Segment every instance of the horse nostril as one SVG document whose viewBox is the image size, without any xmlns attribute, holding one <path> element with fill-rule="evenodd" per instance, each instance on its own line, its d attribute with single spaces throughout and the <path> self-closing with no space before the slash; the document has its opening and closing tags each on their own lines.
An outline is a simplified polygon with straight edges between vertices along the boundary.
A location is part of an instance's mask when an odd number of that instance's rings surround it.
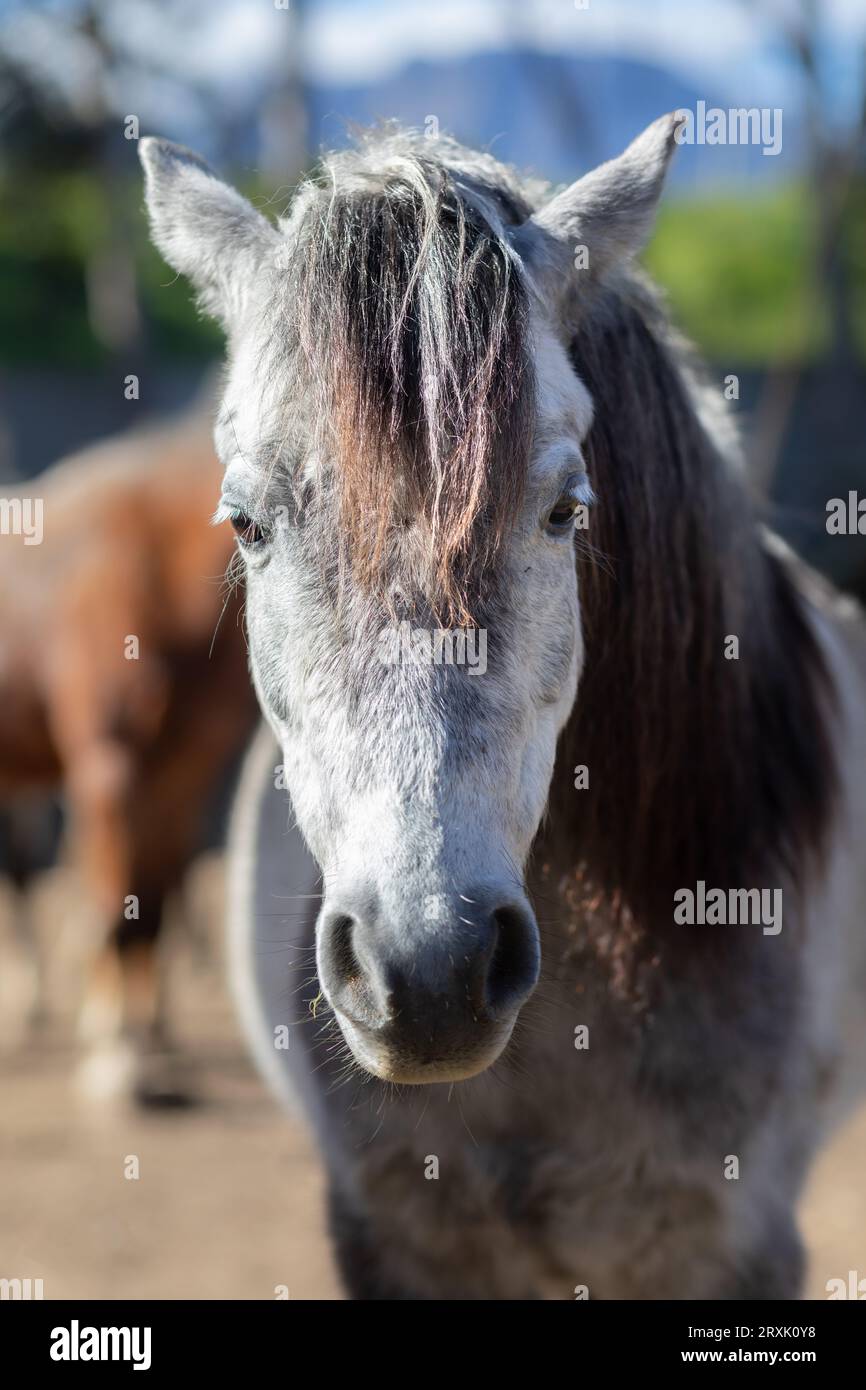
<svg viewBox="0 0 866 1390">
<path fill-rule="evenodd" d="M 363 971 L 355 952 L 353 939 L 356 920 L 350 915 L 340 914 L 333 918 L 329 925 L 330 947 L 330 962 L 342 985 L 349 986 L 363 977 Z"/>
<path fill-rule="evenodd" d="M 356 948 L 357 934 L 363 925 L 358 918 L 346 913 L 332 913 L 324 922 L 322 928 L 322 945 L 319 962 L 320 979 L 333 1006 L 352 1020 L 372 1028 L 381 1027 L 387 1016 L 388 1000 L 383 991 L 378 990 L 370 971 L 362 964 Z"/>
<path fill-rule="evenodd" d="M 534 922 L 526 911 L 514 904 L 494 909 L 491 920 L 496 932 L 496 941 L 487 969 L 485 983 L 485 998 L 488 1009 L 494 1014 L 509 1011 L 520 1006 L 536 983 L 539 963 L 539 952 Z"/>
</svg>

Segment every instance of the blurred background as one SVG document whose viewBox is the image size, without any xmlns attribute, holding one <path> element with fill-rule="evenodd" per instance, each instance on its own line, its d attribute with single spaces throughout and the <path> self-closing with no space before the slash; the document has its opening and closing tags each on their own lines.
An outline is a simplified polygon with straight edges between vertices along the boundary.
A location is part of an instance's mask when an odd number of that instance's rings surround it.
<svg viewBox="0 0 866 1390">
<path fill-rule="evenodd" d="M 130 536 L 125 522 L 138 488 L 160 493 L 194 455 L 202 485 L 184 498 L 190 537 L 199 537 L 219 488 L 207 443 L 207 412 L 222 341 L 148 243 L 135 140 L 153 132 L 195 147 L 267 211 L 283 212 L 295 181 L 321 148 L 346 144 L 352 124 L 387 118 L 444 131 L 555 181 L 567 181 L 619 151 L 658 114 L 695 106 L 781 108 L 783 143 L 774 157 L 754 145 L 682 146 L 646 263 L 667 293 L 674 317 L 702 351 L 720 390 L 734 376 L 749 468 L 772 523 L 806 558 L 844 587 L 866 599 L 866 537 L 827 535 L 826 500 L 866 486 L 866 0 L 482 0 L 27 0 L 0 0 L 0 492 L 54 498 L 55 536 L 88 524 L 122 534 L 124 563 L 135 573 L 159 545 L 160 530 Z M 0 758 L 0 1113 L 0 1277 L 44 1278 L 46 1297 L 272 1297 L 278 1285 L 295 1297 L 337 1296 L 321 1231 L 318 1174 L 305 1138 L 275 1112 L 247 1065 L 223 990 L 220 932 L 225 814 L 232 775 L 253 714 L 237 692 L 220 733 L 221 777 L 207 786 L 174 760 L 170 807 L 185 799 L 185 831 L 158 801 L 143 819 L 176 839 L 173 874 L 159 883 L 142 858 L 142 884 L 166 922 L 134 933 L 90 905 L 109 892 L 122 842 L 127 863 L 146 833 L 128 811 L 142 767 L 161 757 L 200 648 L 225 604 L 219 554 L 202 554 L 200 577 L 212 602 L 180 632 L 139 611 L 135 583 L 118 584 L 116 633 L 149 633 L 157 695 L 131 714 L 117 637 L 95 632 L 81 604 L 80 654 L 70 653 L 52 698 L 65 699 L 73 670 L 98 668 L 118 692 L 103 725 L 58 738 L 29 652 L 58 592 L 104 592 L 118 575 L 118 556 L 74 553 L 46 531 L 45 545 L 19 551 L 5 577 L 20 624 L 15 643 L 0 631 L 0 709 L 22 718 L 10 744 L 38 748 L 29 759 Z M 858 1179 L 866 1152 L 866 1116 L 856 1117 L 820 1162 L 805 1204 L 815 1297 L 828 1279 L 866 1268 L 866 1199 Z M 81 1002 L 96 969 L 136 1055 L 122 1067 L 105 1055 L 76 1088 Z M 153 1018 L 135 1004 L 152 989 L 146 952 L 156 951 L 163 984 Z M 123 1179 L 127 1155 L 144 1154 L 140 1181 Z M 106 982 L 105 930 L 118 948 Z M 119 739 L 117 709 L 135 733 Z"/>
</svg>

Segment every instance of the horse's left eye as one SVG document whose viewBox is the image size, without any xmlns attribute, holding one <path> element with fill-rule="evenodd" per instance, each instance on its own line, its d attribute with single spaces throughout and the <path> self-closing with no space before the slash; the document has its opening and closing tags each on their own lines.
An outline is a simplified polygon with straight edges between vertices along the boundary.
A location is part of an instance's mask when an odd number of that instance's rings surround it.
<svg viewBox="0 0 866 1390">
<path fill-rule="evenodd" d="M 231 513 L 230 520 L 235 533 L 242 545 L 248 548 L 254 548 L 264 543 L 267 538 L 267 534 L 263 526 L 245 513 L 239 511 Z"/>
</svg>

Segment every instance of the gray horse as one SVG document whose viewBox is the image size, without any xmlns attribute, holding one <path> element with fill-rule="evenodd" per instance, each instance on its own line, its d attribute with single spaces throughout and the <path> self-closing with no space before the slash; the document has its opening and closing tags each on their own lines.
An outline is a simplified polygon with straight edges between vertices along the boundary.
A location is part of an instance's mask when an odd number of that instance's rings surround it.
<svg viewBox="0 0 866 1390">
<path fill-rule="evenodd" d="M 226 469 L 220 516 L 234 524 L 244 564 L 252 674 L 268 726 L 251 753 L 235 819 L 231 972 L 253 1048 L 279 1092 L 302 1101 L 328 1166 L 332 1233 L 347 1290 L 357 1298 L 790 1298 L 799 1292 L 803 1260 L 793 1210 L 838 1067 L 851 945 L 861 946 L 866 802 L 866 635 L 860 616 L 807 574 L 754 519 L 722 402 L 700 379 L 633 258 L 647 238 L 679 127 L 665 116 L 618 157 L 554 196 L 483 154 L 387 126 L 323 161 L 275 226 L 188 151 L 156 139 L 141 142 L 153 239 L 227 331 L 229 362 L 215 440 Z"/>
</svg>

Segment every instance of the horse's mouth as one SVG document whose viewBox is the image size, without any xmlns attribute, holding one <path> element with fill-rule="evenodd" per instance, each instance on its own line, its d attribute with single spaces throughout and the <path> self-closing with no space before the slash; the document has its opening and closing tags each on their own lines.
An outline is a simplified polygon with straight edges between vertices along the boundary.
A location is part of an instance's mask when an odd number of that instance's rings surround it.
<svg viewBox="0 0 866 1390">
<path fill-rule="evenodd" d="M 437 1048 L 435 1036 L 419 1040 L 400 1038 L 387 1038 L 358 1027 L 355 1023 L 337 1013 L 338 1021 L 345 1040 L 356 1062 L 374 1078 L 395 1084 L 410 1085 L 444 1084 L 468 1080 L 484 1072 L 498 1060 L 510 1040 L 515 1019 L 492 1027 L 485 1024 L 479 1025 L 479 1037 L 445 1041 Z"/>
</svg>

